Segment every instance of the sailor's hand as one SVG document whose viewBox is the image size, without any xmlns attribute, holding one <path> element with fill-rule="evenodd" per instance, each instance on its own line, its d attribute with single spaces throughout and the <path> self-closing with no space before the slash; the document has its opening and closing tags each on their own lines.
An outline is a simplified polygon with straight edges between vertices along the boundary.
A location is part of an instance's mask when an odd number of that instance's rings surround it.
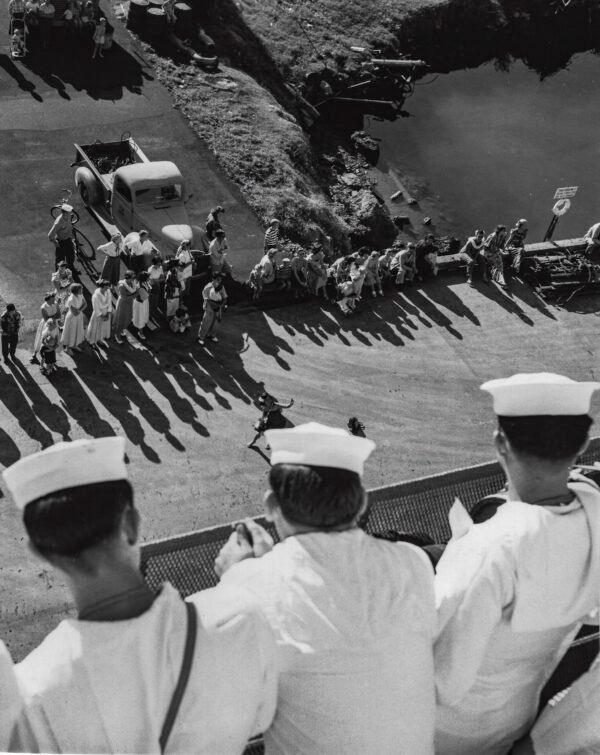
<svg viewBox="0 0 600 755">
<path fill-rule="evenodd" d="M 264 555 L 273 549 L 274 545 L 273 539 L 267 530 L 250 518 L 246 518 L 241 526 L 245 528 L 248 537 L 249 537 L 253 551 L 253 555 L 258 558 Z"/>
<path fill-rule="evenodd" d="M 214 567 L 216 574 L 220 577 L 233 565 L 247 558 L 253 558 L 254 554 L 252 546 L 247 538 L 240 532 L 239 525 L 229 538 L 227 542 L 221 549 L 215 561 Z"/>
</svg>

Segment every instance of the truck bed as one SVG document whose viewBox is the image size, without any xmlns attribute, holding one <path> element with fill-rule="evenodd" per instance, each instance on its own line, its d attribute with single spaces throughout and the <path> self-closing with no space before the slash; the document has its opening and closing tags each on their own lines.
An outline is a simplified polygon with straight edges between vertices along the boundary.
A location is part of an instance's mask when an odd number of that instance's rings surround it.
<svg viewBox="0 0 600 755">
<path fill-rule="evenodd" d="M 112 180 L 114 172 L 121 167 L 137 163 L 148 162 L 147 158 L 132 139 L 124 139 L 114 142 L 97 142 L 87 145 L 76 145 L 76 156 L 74 165 L 87 164 L 105 180 L 112 189 Z"/>
</svg>

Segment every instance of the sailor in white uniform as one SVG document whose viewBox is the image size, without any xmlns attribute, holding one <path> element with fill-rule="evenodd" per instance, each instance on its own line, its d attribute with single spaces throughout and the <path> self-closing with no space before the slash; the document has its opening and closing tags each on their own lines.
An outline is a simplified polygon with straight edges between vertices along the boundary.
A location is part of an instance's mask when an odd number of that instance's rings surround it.
<svg viewBox="0 0 600 755">
<path fill-rule="evenodd" d="M 275 721 L 265 736 L 267 753 L 338 755 L 366 754 L 427 755 L 433 752 L 434 711 L 433 640 L 436 625 L 432 566 L 423 551 L 411 545 L 374 539 L 356 526 L 367 500 L 361 481 L 364 463 L 374 448 L 373 441 L 349 435 L 346 430 L 311 423 L 293 428 L 265 432 L 271 451 L 270 491 L 265 496 L 265 505 L 282 541 L 276 546 L 266 531 L 251 520 L 247 520 L 248 538 L 235 533 L 217 558 L 216 569 L 222 576 L 215 593 L 229 586 L 246 589 L 253 595 L 277 635 L 280 669 L 279 699 Z"/>
<path fill-rule="evenodd" d="M 125 439 L 115 437 L 62 443 L 17 462 L 2 474 L 16 504 L 22 510 L 31 548 L 62 573 L 70 587 L 79 617 L 62 621 L 28 657 L 14 667 L 25 703 L 11 742 L 11 750 L 56 753 L 241 753 L 248 737 L 268 727 L 273 716 L 276 699 L 275 645 L 271 631 L 258 614 L 231 593 L 211 602 L 200 592 L 185 602 L 168 583 L 155 595 L 145 583 L 139 570 L 138 519 L 124 461 Z"/>
<path fill-rule="evenodd" d="M 435 650 L 438 714 L 436 728 L 436 751 L 443 755 L 490 755 L 504 753 L 529 730 L 535 719 L 540 692 L 586 618 L 598 610 L 600 575 L 600 489 L 585 479 L 569 481 L 569 469 L 586 445 L 592 420 L 589 416 L 591 396 L 600 386 L 597 382 L 578 383 L 557 374 L 520 374 L 481 385 L 492 395 L 499 425 L 494 437 L 497 456 L 508 479 L 507 500 L 489 520 L 475 526 L 459 503 L 451 513 L 454 535 L 437 566 L 436 583 L 439 629 Z"/>
<path fill-rule="evenodd" d="M 597 656 L 590 669 L 577 680 L 560 700 L 547 705 L 536 722 L 529 736 L 517 744 L 511 755 L 589 755 L 600 753 L 600 656 Z"/>
<path fill-rule="evenodd" d="M 14 727 L 20 713 L 22 705 L 22 699 L 19 691 L 11 657 L 4 643 L 0 640 L 0 753 L 8 750 Z"/>
</svg>

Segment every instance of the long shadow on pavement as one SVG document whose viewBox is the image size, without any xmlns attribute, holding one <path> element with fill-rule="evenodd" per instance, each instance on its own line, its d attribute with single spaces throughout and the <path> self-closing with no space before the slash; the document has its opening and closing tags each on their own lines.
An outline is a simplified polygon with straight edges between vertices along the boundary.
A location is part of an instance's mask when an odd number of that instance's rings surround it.
<svg viewBox="0 0 600 755">
<path fill-rule="evenodd" d="M 54 440 L 48 429 L 41 424 L 28 402 L 13 375 L 0 371 L 0 400 L 5 406 L 7 411 L 16 418 L 22 430 L 43 449 L 53 444 Z"/>
</svg>

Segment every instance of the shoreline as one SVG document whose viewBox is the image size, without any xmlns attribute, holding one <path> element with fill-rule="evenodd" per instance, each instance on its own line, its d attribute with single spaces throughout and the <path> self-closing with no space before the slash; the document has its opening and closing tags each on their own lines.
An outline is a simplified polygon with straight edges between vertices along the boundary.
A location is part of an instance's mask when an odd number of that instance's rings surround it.
<svg viewBox="0 0 600 755">
<path fill-rule="evenodd" d="M 218 72 L 208 73 L 172 55 L 173 51 L 155 49 L 144 41 L 140 42 L 157 75 L 197 135 L 202 138 L 264 226 L 271 217 L 279 217 L 284 238 L 306 246 L 319 240 L 328 256 L 337 256 L 363 244 L 381 249 L 389 246 L 397 231 L 392 221 L 394 213 L 411 216 L 412 232 L 398 235 L 405 240 L 416 238 L 424 216 L 438 218 L 438 235 L 458 234 L 446 197 L 437 198 L 428 188 L 428 177 L 406 174 L 400 166 L 392 166 L 420 201 L 417 210 L 388 201 L 396 182 L 368 162 L 352 144 L 352 133 L 363 119 L 334 124 L 318 122 L 311 128 L 306 122 L 302 105 L 306 75 L 340 77 L 349 82 L 356 80 L 364 55 L 350 51 L 352 45 L 362 45 L 389 57 L 425 58 L 436 72 L 477 66 L 492 59 L 499 67 L 519 58 L 544 77 L 565 66 L 574 53 L 593 47 L 594 31 L 600 28 L 600 0 L 573 0 L 567 8 L 540 0 L 476 0 L 399 0 L 395 11 L 381 22 L 382 1 L 354 0 L 351 13 L 340 0 L 326 0 L 291 14 L 282 7 L 249 0 L 209 2 L 203 11 L 194 8 L 195 20 L 213 39 L 221 61 Z"/>
</svg>

